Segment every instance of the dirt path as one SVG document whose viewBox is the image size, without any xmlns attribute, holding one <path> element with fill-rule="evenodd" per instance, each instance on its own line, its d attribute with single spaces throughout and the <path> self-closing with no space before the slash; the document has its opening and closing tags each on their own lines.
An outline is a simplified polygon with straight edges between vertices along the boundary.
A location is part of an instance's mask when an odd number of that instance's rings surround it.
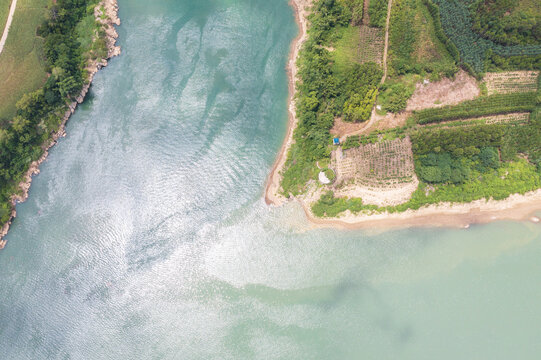
<svg viewBox="0 0 541 360">
<path fill-rule="evenodd" d="M 7 20 L 2 36 L 0 40 L 0 54 L 2 53 L 8 34 L 12 21 L 15 10 L 17 4 L 17 0 L 12 0 Z"/>
<path fill-rule="evenodd" d="M 387 57 L 388 53 L 389 31 L 390 21 L 392 5 L 392 0 L 389 0 L 388 5 L 386 23 L 385 37 L 385 41 L 383 59 L 383 63 L 384 73 L 383 77 L 381 81 L 382 85 L 385 81 L 387 76 Z"/>
<path fill-rule="evenodd" d="M 370 24 L 369 11 L 369 6 L 370 0 L 364 0 L 363 9 L 363 13 L 362 24 L 364 25 L 368 25 Z"/>
</svg>

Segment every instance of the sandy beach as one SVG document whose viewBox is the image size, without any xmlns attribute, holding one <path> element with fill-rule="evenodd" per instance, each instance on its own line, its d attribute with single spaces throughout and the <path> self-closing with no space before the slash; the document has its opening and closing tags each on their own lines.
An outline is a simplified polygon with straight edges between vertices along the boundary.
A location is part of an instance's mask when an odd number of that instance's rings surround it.
<svg viewBox="0 0 541 360">
<path fill-rule="evenodd" d="M 95 9 L 94 13 L 97 20 L 105 26 L 106 30 L 106 40 L 108 52 L 107 58 L 100 61 L 93 61 L 88 64 L 86 68 L 88 72 L 88 78 L 79 95 L 69 104 L 68 109 L 64 115 L 61 124 L 59 128 L 43 146 L 44 151 L 41 157 L 37 160 L 31 163 L 23 178 L 24 179 L 19 185 L 19 193 L 12 196 L 12 203 L 14 207 L 12 211 L 10 219 L 0 230 L 0 250 L 4 248 L 7 241 L 3 239 L 8 232 L 11 224 L 16 215 L 15 204 L 23 202 L 27 199 L 33 176 L 39 174 L 39 167 L 47 158 L 49 149 L 56 144 L 59 138 L 65 136 L 65 126 L 68 120 L 75 110 L 78 104 L 82 103 L 89 89 L 95 74 L 102 68 L 108 65 L 108 59 L 120 55 L 120 47 L 116 46 L 116 41 L 118 35 L 114 26 L 120 25 L 120 20 L 118 17 L 118 9 L 117 0 L 103 0 Z M 104 13 L 103 15 L 100 9 L 100 5 L 103 5 Z"/>
<path fill-rule="evenodd" d="M 319 218 L 313 215 L 310 209 L 310 205 L 315 199 L 309 195 L 295 200 L 300 202 L 309 220 L 318 227 L 363 228 L 384 228 L 427 227 L 437 226 L 446 227 L 459 227 L 466 228 L 472 224 L 486 223 L 499 220 L 529 220 L 536 223 L 541 220 L 533 214 L 541 209 L 541 189 L 523 195 L 515 194 L 504 200 L 499 201 L 482 199 L 469 203 L 445 203 L 427 206 L 417 210 L 410 210 L 400 213 L 353 214 L 349 211 L 336 218 Z M 312 0 L 291 0 L 290 3 L 294 10 L 297 23 L 299 27 L 299 33 L 292 43 L 287 68 L 289 80 L 289 100 L 288 104 L 289 118 L 286 137 L 267 181 L 265 192 L 265 201 L 267 205 L 280 206 L 289 200 L 278 193 L 280 187 L 281 173 L 286 161 L 288 151 L 293 142 L 293 132 L 297 124 L 294 99 L 297 74 L 296 60 L 303 43 L 307 37 L 307 16 Z"/>
</svg>

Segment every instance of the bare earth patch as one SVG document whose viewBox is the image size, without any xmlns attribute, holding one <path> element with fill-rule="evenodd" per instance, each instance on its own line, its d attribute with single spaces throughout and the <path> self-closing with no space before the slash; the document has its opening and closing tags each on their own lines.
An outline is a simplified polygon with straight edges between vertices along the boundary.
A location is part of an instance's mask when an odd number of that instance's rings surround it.
<svg viewBox="0 0 541 360">
<path fill-rule="evenodd" d="M 369 122 L 360 122 L 356 123 L 343 121 L 342 118 L 336 118 L 333 126 L 330 131 L 331 135 L 342 138 L 343 137 L 350 134 L 356 133 L 365 129 L 366 129 Z"/>
<path fill-rule="evenodd" d="M 455 105 L 461 102 L 474 99 L 479 96 L 480 92 L 477 82 L 472 76 L 468 75 L 465 71 L 462 70 L 457 73 L 454 80 L 446 78 L 440 81 L 426 84 L 421 83 L 417 84 L 413 95 L 408 102 L 406 110 L 410 111 L 443 106 L 448 105 Z"/>
<path fill-rule="evenodd" d="M 332 136 L 339 137 L 341 142 L 344 142 L 348 136 L 364 134 L 368 134 L 376 130 L 384 130 L 404 126 L 408 117 L 411 115 L 411 112 L 402 112 L 397 114 L 389 113 L 385 115 L 378 115 L 374 110 L 369 121 L 360 123 L 352 123 L 344 121 L 340 118 L 335 119 L 334 127 L 330 131 Z"/>
<path fill-rule="evenodd" d="M 411 112 L 406 111 L 397 114 L 389 113 L 385 115 L 381 115 L 373 114 L 375 118 L 375 122 L 374 126 L 372 130 L 383 130 L 395 128 L 405 126 L 407 118 L 411 115 Z"/>
</svg>

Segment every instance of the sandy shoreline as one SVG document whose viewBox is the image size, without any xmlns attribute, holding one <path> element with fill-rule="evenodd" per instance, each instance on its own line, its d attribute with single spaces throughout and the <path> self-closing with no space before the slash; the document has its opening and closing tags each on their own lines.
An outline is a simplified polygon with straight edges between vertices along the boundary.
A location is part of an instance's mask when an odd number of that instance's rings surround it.
<svg viewBox="0 0 541 360">
<path fill-rule="evenodd" d="M 102 68 L 108 65 L 108 59 L 120 55 L 120 47 L 116 46 L 116 41 L 118 34 L 114 25 L 120 25 L 120 20 L 118 17 L 118 9 L 117 0 L 102 0 L 95 9 L 95 18 L 106 27 L 106 40 L 108 51 L 107 58 L 100 61 L 94 61 L 88 64 L 86 69 L 88 72 L 88 78 L 79 95 L 69 105 L 67 110 L 62 119 L 61 125 L 48 141 L 43 146 L 44 151 L 41 157 L 37 160 L 32 162 L 24 176 L 24 180 L 19 185 L 20 193 L 12 196 L 11 200 L 14 207 L 9 220 L 0 230 L 0 250 L 4 248 L 7 241 L 3 238 L 7 235 L 11 224 L 16 215 L 15 204 L 23 202 L 27 199 L 33 176 L 39 174 L 39 167 L 47 158 L 49 149 L 56 144 L 59 138 L 65 136 L 65 126 L 68 120 L 75 110 L 78 104 L 82 103 L 89 89 L 95 74 Z M 102 21 L 101 17 L 100 4 L 105 9 L 106 19 Z"/>
<path fill-rule="evenodd" d="M 352 229 L 365 228 L 390 228 L 419 227 L 460 227 L 465 228 L 472 224 L 486 223 L 499 220 L 528 220 L 538 223 L 540 219 L 533 215 L 537 211 L 541 210 L 541 189 L 523 195 L 515 194 L 504 200 L 478 200 L 470 203 L 458 204 L 445 203 L 427 206 L 417 210 L 409 210 L 402 213 L 390 214 L 386 213 L 369 215 L 355 215 L 348 212 L 337 218 L 316 218 L 310 210 L 310 204 L 305 200 L 297 199 L 301 204 L 309 221 L 319 227 L 336 227 Z M 296 61 L 300 48 L 307 37 L 308 15 L 307 7 L 311 6 L 312 0 L 291 0 L 290 4 L 294 9 L 296 21 L 299 27 L 299 34 L 292 43 L 287 68 L 289 83 L 289 98 L 288 105 L 289 117 L 287 133 L 279 153 L 267 181 L 265 192 L 265 201 L 267 205 L 281 206 L 289 200 L 278 193 L 280 187 L 281 173 L 287 158 L 287 153 L 293 142 L 293 132 L 297 125 L 294 96 L 297 72 Z"/>
<path fill-rule="evenodd" d="M 290 5 L 294 10 L 295 19 L 299 28 L 299 33 L 291 44 L 287 67 L 287 72 L 289 81 L 288 90 L 289 88 L 288 103 L 288 123 L 286 136 L 276 160 L 267 181 L 265 192 L 265 201 L 267 205 L 274 205 L 279 206 L 285 203 L 287 199 L 279 193 L 281 178 L 281 172 L 287 159 L 287 154 L 289 149 L 293 143 L 293 132 L 297 125 L 297 121 L 294 96 L 296 91 L 295 86 L 298 70 L 296 64 L 299 52 L 304 42 L 307 38 L 308 17 L 308 7 L 312 5 L 312 0 L 290 0 Z"/>
<path fill-rule="evenodd" d="M 477 200 L 470 203 L 444 203 L 436 205 L 429 205 L 417 210 L 408 210 L 404 212 L 390 214 L 386 213 L 367 215 L 355 215 L 348 212 L 342 216 L 335 218 L 316 218 L 307 203 L 300 201 L 308 219 L 319 227 L 327 227 L 351 229 L 380 229 L 418 227 L 437 227 L 466 228 L 474 224 L 484 224 L 489 222 L 506 220 L 513 221 L 530 221 L 534 223 L 540 223 L 539 217 L 535 216 L 536 212 L 541 210 L 541 189 L 523 195 L 515 194 L 504 200 L 497 201 L 493 200 Z"/>
</svg>

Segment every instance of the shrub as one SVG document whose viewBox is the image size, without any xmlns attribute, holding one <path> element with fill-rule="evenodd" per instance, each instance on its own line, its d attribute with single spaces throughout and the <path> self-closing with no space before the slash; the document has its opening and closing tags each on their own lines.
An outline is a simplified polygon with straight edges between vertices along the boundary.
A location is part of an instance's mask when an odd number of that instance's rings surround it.
<svg viewBox="0 0 541 360">
<path fill-rule="evenodd" d="M 398 113 L 406 109 L 407 102 L 413 93 L 411 88 L 402 83 L 397 83 L 390 86 L 386 92 L 385 101 L 382 106 L 384 110 L 390 112 L 394 113 Z"/>
</svg>

